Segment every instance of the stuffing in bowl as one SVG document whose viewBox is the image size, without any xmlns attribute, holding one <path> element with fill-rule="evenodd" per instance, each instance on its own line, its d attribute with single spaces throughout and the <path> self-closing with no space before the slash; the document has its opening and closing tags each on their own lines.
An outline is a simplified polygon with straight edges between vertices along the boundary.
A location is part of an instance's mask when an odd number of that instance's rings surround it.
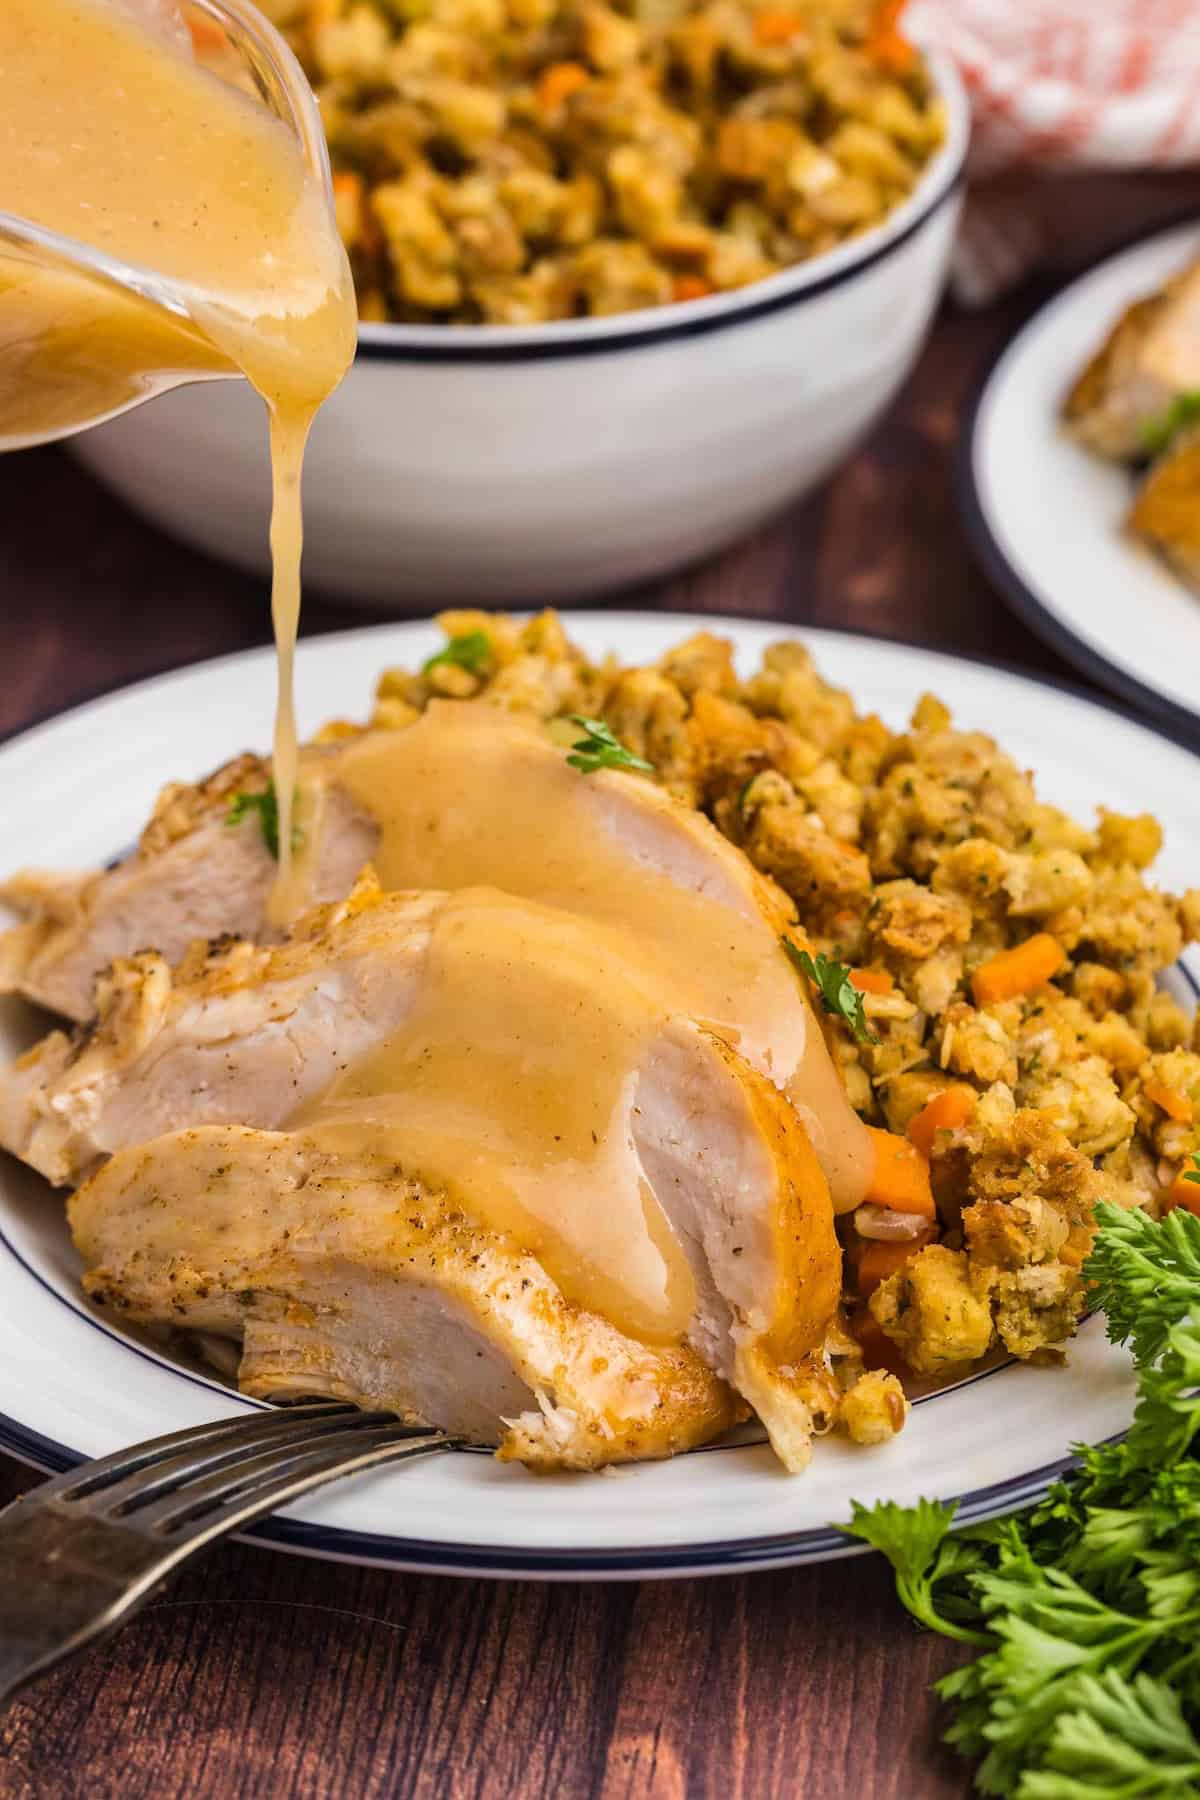
<svg viewBox="0 0 1200 1800">
<path fill-rule="evenodd" d="M 341 231 L 353 260 L 362 316 L 371 321 L 521 324 L 621 313 L 738 289 L 823 253 L 879 224 L 912 190 L 945 135 L 944 111 L 922 59 L 875 0 L 818 0 L 794 7 L 729 0 L 639 0 L 626 12 L 597 0 L 437 0 L 400 8 L 376 0 L 284 0 L 275 8 L 317 90 L 332 158 Z"/>
</svg>

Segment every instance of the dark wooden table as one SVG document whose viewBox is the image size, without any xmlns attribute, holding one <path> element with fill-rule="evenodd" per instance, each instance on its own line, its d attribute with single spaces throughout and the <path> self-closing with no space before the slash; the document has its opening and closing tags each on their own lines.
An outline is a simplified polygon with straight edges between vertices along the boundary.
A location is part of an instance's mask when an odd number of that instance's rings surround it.
<svg viewBox="0 0 1200 1800">
<path fill-rule="evenodd" d="M 111 1642 L 30 1693 L 0 1721 L 0 1792 L 10 1800 L 80 1795 L 161 1800 L 404 1796 L 691 1797 L 738 1800 L 935 1800 L 968 1792 L 967 1773 L 939 1748 L 939 1718 L 928 1684 L 958 1660 L 953 1647 L 915 1631 L 893 1598 L 889 1572 L 876 1557 L 809 1570 L 677 1583 L 524 1585 L 392 1575 L 227 1545 L 182 1579 Z M 1068 674 L 1009 614 L 973 564 L 956 515 L 951 471 L 962 413 L 986 361 L 1060 276 L 1146 221 L 1179 213 L 1191 183 L 1124 180 L 1049 184 L 1038 196 L 1056 245 L 1053 269 L 1020 295 L 978 315 L 945 309 L 918 369 L 874 438 L 825 488 L 772 527 L 712 564 L 620 602 L 861 629 Z M 6 459 L 0 481 L 0 734 L 128 680 L 267 639 L 263 587 L 169 542 L 124 512 L 59 450 Z M 306 632 L 362 622 L 353 610 L 314 596 L 306 601 Z M 38 1478 L 0 1457 L 0 1501 Z"/>
</svg>

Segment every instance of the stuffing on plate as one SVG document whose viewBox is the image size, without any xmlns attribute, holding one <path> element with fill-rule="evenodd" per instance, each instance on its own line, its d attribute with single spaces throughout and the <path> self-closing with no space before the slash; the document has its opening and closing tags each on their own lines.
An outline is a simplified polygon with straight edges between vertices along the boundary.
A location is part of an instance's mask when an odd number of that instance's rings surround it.
<svg viewBox="0 0 1200 1800">
<path fill-rule="evenodd" d="M 624 312 L 736 289 L 821 253 L 876 224 L 909 195 L 943 136 L 943 113 L 919 54 L 900 36 L 885 0 L 629 0 L 613 7 L 601 0 L 275 0 L 266 8 L 283 28 L 315 85 L 333 162 L 338 220 L 353 266 L 364 320 L 520 324 Z"/>
<path fill-rule="evenodd" d="M 680 797 L 703 810 L 788 896 L 813 950 L 850 969 L 869 1036 L 830 1020 L 850 1098 L 864 1120 L 908 1137 L 929 1165 L 930 1212 L 863 1205 L 842 1226 L 851 1332 L 869 1365 L 940 1379 L 994 1353 L 1059 1356 L 1087 1304 L 1080 1273 L 1098 1199 L 1157 1214 L 1200 1193 L 1182 1179 L 1199 1144 L 1200 1032 L 1156 979 L 1200 933 L 1200 889 L 1175 897 L 1145 880 L 1162 842 L 1156 819 L 1105 812 L 1089 827 L 1038 801 L 1033 779 L 982 732 L 960 731 L 934 695 L 919 699 L 906 732 L 895 733 L 822 678 L 800 642 L 778 642 L 747 681 L 737 675 L 728 641 L 701 633 L 648 667 L 595 666 L 571 645 L 553 613 L 522 626 L 489 614 L 457 611 L 441 618 L 453 642 L 478 634 L 487 654 L 413 674 L 391 670 L 380 681 L 374 724 L 404 726 L 434 695 L 473 696 L 549 718 L 572 711 L 597 716 Z M 890 1401 L 881 1391 L 874 1418 L 856 1401 L 854 1435 L 877 1433 Z"/>
</svg>

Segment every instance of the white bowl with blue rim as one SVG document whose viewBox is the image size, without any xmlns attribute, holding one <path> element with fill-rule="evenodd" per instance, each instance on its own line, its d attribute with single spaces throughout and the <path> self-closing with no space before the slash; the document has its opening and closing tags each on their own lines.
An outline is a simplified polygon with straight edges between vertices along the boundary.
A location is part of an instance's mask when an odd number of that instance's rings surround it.
<svg viewBox="0 0 1200 1800">
<path fill-rule="evenodd" d="M 874 424 L 899 387 L 920 349 L 945 281 L 959 206 L 970 120 L 962 85 L 947 59 L 928 58 L 947 113 L 947 137 L 911 196 L 879 226 L 833 251 L 736 292 L 616 317 L 511 327 L 363 325 L 356 363 L 314 427 L 305 478 L 306 580 L 313 586 L 378 607 L 423 607 L 451 602 L 548 602 L 615 589 L 697 560 L 747 532 L 821 481 Z M 268 568 L 269 480 L 264 409 L 243 383 L 214 383 L 179 389 L 74 441 L 73 453 L 105 484 L 147 518 L 190 544 L 259 572 Z"/>
</svg>

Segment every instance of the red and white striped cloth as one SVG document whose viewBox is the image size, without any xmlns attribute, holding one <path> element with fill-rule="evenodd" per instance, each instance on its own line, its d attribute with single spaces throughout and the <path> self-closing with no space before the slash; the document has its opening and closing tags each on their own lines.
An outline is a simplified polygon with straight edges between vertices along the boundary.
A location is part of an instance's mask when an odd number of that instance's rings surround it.
<svg viewBox="0 0 1200 1800">
<path fill-rule="evenodd" d="M 988 178 L 1012 168 L 1107 169 L 1166 168 L 1200 164 L 1200 0 L 912 0 L 903 17 L 904 31 L 951 54 L 964 77 L 972 100 L 974 134 L 970 168 L 977 185 L 967 213 L 955 280 L 961 297 L 975 304 L 1012 283 L 1036 257 L 1032 222 L 1022 216 L 1019 187 L 989 190 Z"/>
</svg>

